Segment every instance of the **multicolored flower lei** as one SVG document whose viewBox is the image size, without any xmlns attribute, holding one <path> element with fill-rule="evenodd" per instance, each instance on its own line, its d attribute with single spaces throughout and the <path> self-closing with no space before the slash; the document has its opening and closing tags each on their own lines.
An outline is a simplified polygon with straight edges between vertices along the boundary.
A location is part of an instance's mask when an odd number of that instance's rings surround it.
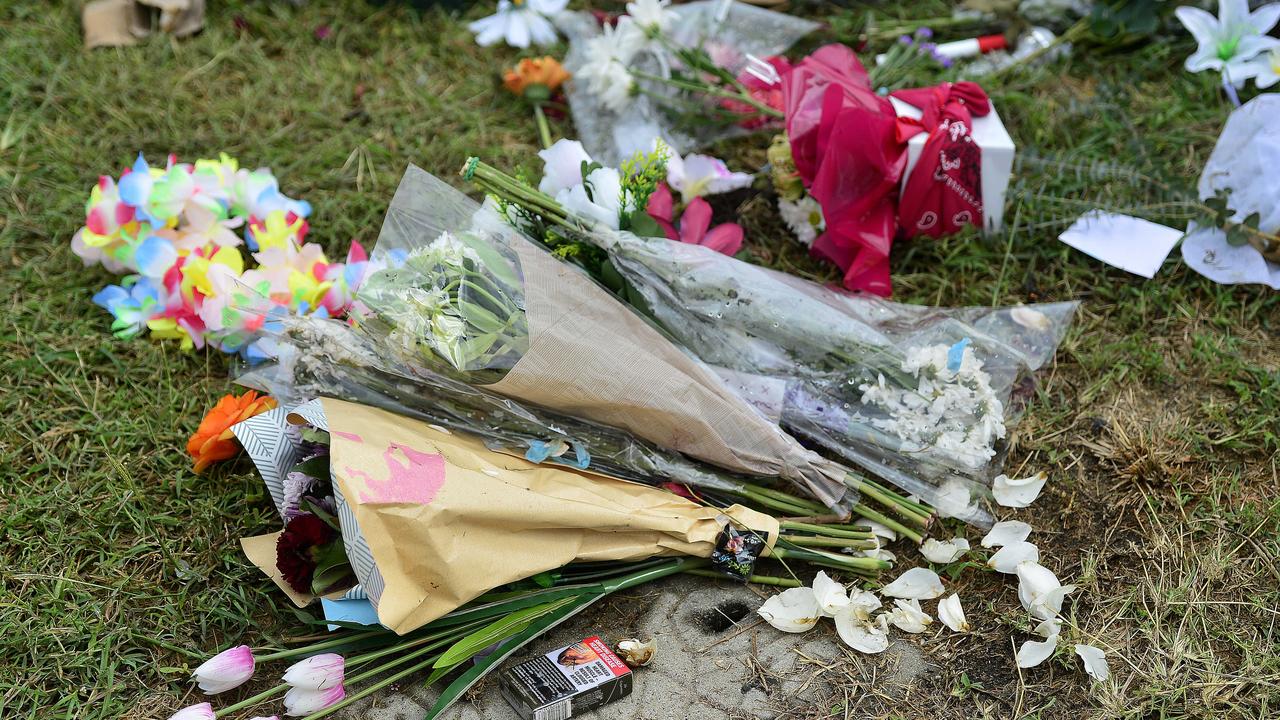
<svg viewBox="0 0 1280 720">
<path fill-rule="evenodd" d="M 353 242 L 345 263 L 330 263 L 319 245 L 305 242 L 310 205 L 281 194 L 277 180 L 268 169 L 246 170 L 228 155 L 181 164 L 170 154 L 163 169 L 150 167 L 140 152 L 134 164 L 117 179 L 102 176 L 87 200 L 85 226 L 72 237 L 72 250 L 89 266 L 97 264 L 124 276 L 118 285 L 107 285 L 92 300 L 113 315 L 112 331 L 119 338 L 134 338 L 147 331 L 156 339 L 179 339 L 184 349 L 208 345 L 253 359 L 264 354 L 260 338 L 267 325 L 284 314 L 345 315 L 360 284 L 372 269 L 361 244 Z"/>
</svg>

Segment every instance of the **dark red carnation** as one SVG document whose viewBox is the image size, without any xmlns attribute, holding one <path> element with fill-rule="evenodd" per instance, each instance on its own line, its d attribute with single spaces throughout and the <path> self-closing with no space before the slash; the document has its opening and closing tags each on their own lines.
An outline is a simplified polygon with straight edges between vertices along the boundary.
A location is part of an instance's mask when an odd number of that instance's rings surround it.
<svg viewBox="0 0 1280 720">
<path fill-rule="evenodd" d="M 331 527 L 313 513 L 303 513 L 290 520 L 277 540 L 277 566 L 286 581 L 298 593 L 311 593 L 313 577 L 316 569 L 320 550 L 334 540 L 338 534 Z"/>
</svg>

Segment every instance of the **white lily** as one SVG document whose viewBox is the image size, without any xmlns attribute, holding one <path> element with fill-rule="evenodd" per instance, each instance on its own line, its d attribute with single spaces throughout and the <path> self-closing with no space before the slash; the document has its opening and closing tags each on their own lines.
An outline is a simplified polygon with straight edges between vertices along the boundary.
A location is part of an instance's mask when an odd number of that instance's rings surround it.
<svg viewBox="0 0 1280 720">
<path fill-rule="evenodd" d="M 1011 479 L 1007 476 L 1002 474 L 996 477 L 993 482 L 992 492 L 997 503 L 1005 507 L 1022 508 L 1029 506 L 1038 496 L 1046 482 L 1048 476 L 1042 472 L 1029 477 L 1020 479 Z"/>
<path fill-rule="evenodd" d="M 583 183 L 560 191 L 556 196 L 557 202 L 565 209 L 587 218 L 595 220 L 606 226 L 615 230 L 619 228 L 622 212 L 632 210 L 629 197 L 624 208 L 621 173 L 616 169 L 608 167 L 599 167 L 590 172 Z"/>
<path fill-rule="evenodd" d="M 963 633 L 969 631 L 971 627 L 967 620 L 958 594 L 953 594 L 939 601 L 937 613 L 940 620 L 949 628 L 955 632 Z"/>
<path fill-rule="evenodd" d="M 555 28 L 548 18 L 563 11 L 569 0 L 500 0 L 496 14 L 471 22 L 468 27 L 476 36 L 475 40 L 481 47 L 488 47 L 502 40 L 512 47 L 526 48 L 531 44 L 548 45 L 556 42 L 557 36 Z"/>
<path fill-rule="evenodd" d="M 843 608 L 836 614 L 834 619 L 838 635 L 846 644 L 862 653 L 873 654 L 884 651 L 888 645 L 886 614 L 882 614 L 874 621 L 861 617 L 856 607 L 852 604 Z"/>
<path fill-rule="evenodd" d="M 894 608 L 889 614 L 890 622 L 896 627 L 905 632 L 914 634 L 924 632 L 933 621 L 931 617 L 923 611 L 918 600 L 914 599 L 910 600 L 897 599 L 894 603 Z"/>
<path fill-rule="evenodd" d="M 970 548 L 970 543 L 966 538 L 957 537 L 950 541 L 941 541 L 928 537 L 920 547 L 921 554 L 932 563 L 943 564 L 954 562 L 964 555 Z"/>
<path fill-rule="evenodd" d="M 1193 72 L 1216 70 L 1222 72 L 1224 79 L 1239 88 L 1253 71 L 1248 62 L 1263 52 L 1280 46 L 1280 40 L 1267 35 L 1280 19 L 1280 4 L 1268 4 L 1251 13 L 1248 0 L 1219 0 L 1219 14 L 1217 18 L 1204 10 L 1188 6 L 1178 7 L 1175 11 L 1176 16 L 1199 43 L 1198 50 L 1185 60 L 1186 71 Z"/>
<path fill-rule="evenodd" d="M 1061 629 L 1061 621 L 1054 619 L 1042 621 L 1035 629 L 1035 633 L 1047 639 L 1043 641 L 1027 641 L 1021 646 L 1016 655 L 1017 665 L 1022 668 L 1028 668 L 1037 666 L 1052 656 L 1056 650 Z"/>
<path fill-rule="evenodd" d="M 1039 557 L 1037 545 L 1024 541 L 1006 544 L 989 558 L 987 565 L 998 572 L 1005 574 L 1014 574 L 1021 563 L 1027 562 L 1038 563 Z"/>
<path fill-rule="evenodd" d="M 878 536 L 871 539 L 875 544 L 873 548 L 862 550 L 862 554 L 867 557 L 878 559 L 892 563 L 896 563 L 896 555 L 892 552 L 883 548 L 883 539 Z"/>
<path fill-rule="evenodd" d="M 1031 526 L 1023 521 L 1004 521 L 996 523 L 982 540 L 981 545 L 986 548 L 999 547 L 1013 543 L 1025 541 L 1029 536 L 1032 530 Z"/>
<path fill-rule="evenodd" d="M 1083 644 L 1075 644 L 1074 650 L 1084 663 L 1086 673 L 1098 681 L 1105 681 L 1110 677 L 1109 667 L 1104 651 L 1094 646 Z"/>
<path fill-rule="evenodd" d="M 558 139 L 551 147 L 539 151 L 538 156 L 544 161 L 543 174 L 538 187 L 540 191 L 554 197 L 560 192 L 581 184 L 583 180 L 582 169 L 584 162 L 590 164 L 592 159 L 578 140 Z"/>
<path fill-rule="evenodd" d="M 1266 89 L 1280 81 L 1280 49 L 1273 49 L 1268 52 L 1256 58 L 1250 62 L 1250 72 L 1258 89 Z"/>
<path fill-rule="evenodd" d="M 817 598 L 812 588 L 806 587 L 790 588 L 768 598 L 758 610 L 758 614 L 775 628 L 784 632 L 796 633 L 808 631 L 816 625 L 822 614 Z"/>
<path fill-rule="evenodd" d="M 682 158 L 677 153 L 671 153 L 668 159 L 667 170 L 667 182 L 674 189 L 681 192 L 683 201 L 687 203 L 697 197 L 728 192 L 751 186 L 754 177 L 747 173 L 730 171 L 723 160 L 708 155 L 690 154 Z"/>
<path fill-rule="evenodd" d="M 890 597 L 908 599 L 932 599 L 941 596 L 945 590 L 941 580 L 937 573 L 930 569 L 921 567 L 909 569 L 888 585 L 881 589 L 881 593 Z"/>
<path fill-rule="evenodd" d="M 1025 609 L 1034 616 L 1043 620 L 1055 619 L 1061 611 L 1061 607 L 1066 595 L 1075 591 L 1075 586 L 1070 585 L 1062 586 L 1053 572 L 1034 562 L 1022 562 L 1016 569 L 1019 585 L 1018 591 L 1020 601 Z"/>
<path fill-rule="evenodd" d="M 812 582 L 812 589 L 819 607 L 824 616 L 833 617 L 838 610 L 851 602 L 844 586 L 832 579 L 823 571 L 819 571 Z"/>
</svg>

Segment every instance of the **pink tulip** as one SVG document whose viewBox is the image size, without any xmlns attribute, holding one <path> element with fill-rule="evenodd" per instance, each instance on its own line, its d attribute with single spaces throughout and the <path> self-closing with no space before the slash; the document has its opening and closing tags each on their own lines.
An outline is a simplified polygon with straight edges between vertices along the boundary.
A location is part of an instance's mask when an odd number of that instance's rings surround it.
<svg viewBox="0 0 1280 720">
<path fill-rule="evenodd" d="M 267 717 L 260 716 L 249 719 L 251 720 L 280 720 L 279 716 L 274 715 Z"/>
<path fill-rule="evenodd" d="M 177 712 L 170 716 L 169 720 L 215 720 L 215 716 L 211 704 L 206 702 L 186 707 L 177 711 Z"/>
<path fill-rule="evenodd" d="M 345 687 L 340 684 L 331 688 L 323 690 L 315 690 L 292 687 L 286 694 L 284 700 L 286 715 L 295 716 L 305 716 L 322 710 L 340 702 L 345 698 Z"/>
<path fill-rule="evenodd" d="M 326 690 L 342 684 L 344 676 L 345 660 L 340 654 L 324 653 L 307 658 L 289 667 L 281 679 L 294 688 L 305 690 Z"/>
<path fill-rule="evenodd" d="M 207 694 L 216 694 L 242 685 L 252 677 L 255 669 L 255 661 L 250 646 L 242 645 L 221 652 L 198 667 L 192 673 L 193 679 L 197 681 L 201 690 Z"/>
</svg>

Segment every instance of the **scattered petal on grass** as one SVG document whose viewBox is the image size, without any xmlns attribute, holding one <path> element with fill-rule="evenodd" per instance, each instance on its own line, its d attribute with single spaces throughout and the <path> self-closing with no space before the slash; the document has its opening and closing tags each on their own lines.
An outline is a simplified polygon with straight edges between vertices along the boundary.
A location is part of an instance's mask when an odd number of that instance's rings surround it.
<svg viewBox="0 0 1280 720">
<path fill-rule="evenodd" d="M 836 614 L 834 619 L 838 634 L 843 641 L 852 648 L 862 653 L 873 654 L 881 652 L 888 647 L 888 635 L 882 623 L 877 624 L 858 617 L 855 606 L 850 605 L 843 608 Z"/>
<path fill-rule="evenodd" d="M 844 586 L 832 579 L 823 571 L 819 571 L 813 580 L 812 589 L 822 614 L 828 617 L 833 617 L 838 610 L 851 602 Z"/>
<path fill-rule="evenodd" d="M 1106 681 L 1109 677 L 1109 666 L 1104 652 L 1096 647 L 1084 644 L 1076 644 L 1074 647 L 1076 654 L 1080 657 L 1084 664 L 1086 672 L 1097 681 Z"/>
<path fill-rule="evenodd" d="M 1006 544 L 989 558 L 987 565 L 998 572 L 1006 574 L 1013 574 L 1021 563 L 1026 562 L 1036 563 L 1039 559 L 1038 548 L 1034 544 L 1024 541 Z"/>
<path fill-rule="evenodd" d="M 1042 637 L 1047 638 L 1043 641 L 1028 641 L 1023 644 L 1017 653 L 1016 659 L 1019 667 L 1028 668 L 1037 666 L 1053 655 L 1056 650 L 1061 628 L 1061 621 L 1054 619 L 1042 621 L 1033 631 Z"/>
<path fill-rule="evenodd" d="M 995 524 L 981 542 L 982 547 L 990 548 L 1003 546 L 1018 542 L 1026 541 L 1032 530 L 1031 526 L 1025 522 L 1013 520 L 999 522 Z"/>
<path fill-rule="evenodd" d="M 953 631 L 962 633 L 969 631 L 971 627 L 966 618 L 958 594 L 953 594 L 939 602 L 937 613 L 940 620 Z"/>
<path fill-rule="evenodd" d="M 1042 472 L 1029 477 L 1021 479 L 1011 479 L 1002 474 L 996 477 L 993 483 L 992 493 L 997 503 L 1005 507 L 1022 508 L 1029 506 L 1038 496 L 1047 480 L 1047 475 Z"/>
<path fill-rule="evenodd" d="M 894 602 L 894 608 L 890 613 L 890 622 L 899 629 L 905 632 L 914 634 L 924 632 L 932 622 L 932 618 L 923 611 L 918 600 L 905 600 L 899 599 Z"/>
<path fill-rule="evenodd" d="M 773 627 L 784 632 L 796 633 L 808 631 L 814 627 L 822 615 L 814 590 L 808 587 L 800 587 L 786 590 L 767 599 L 757 612 Z"/>
<path fill-rule="evenodd" d="M 908 599 L 931 599 L 939 597 L 945 591 L 940 577 L 931 569 L 920 567 L 910 569 L 903 573 L 895 580 L 881 590 L 882 594 L 890 597 Z"/>
<path fill-rule="evenodd" d="M 852 607 L 854 617 L 863 620 L 869 620 L 871 612 L 880 609 L 882 605 L 881 600 L 873 592 L 855 589 L 849 594 L 849 606 Z"/>
<path fill-rule="evenodd" d="M 921 554 L 932 563 L 943 564 L 954 562 L 964 555 L 970 548 L 970 543 L 966 538 L 958 537 L 950 541 L 941 541 L 928 537 L 920 547 Z"/>
<path fill-rule="evenodd" d="M 1065 596 L 1075 590 L 1074 586 L 1062 586 L 1054 573 L 1035 562 L 1023 562 L 1017 566 L 1016 571 L 1019 582 L 1019 598 L 1024 608 L 1034 616 L 1043 620 L 1049 620 L 1056 617 L 1060 611 Z"/>
</svg>

